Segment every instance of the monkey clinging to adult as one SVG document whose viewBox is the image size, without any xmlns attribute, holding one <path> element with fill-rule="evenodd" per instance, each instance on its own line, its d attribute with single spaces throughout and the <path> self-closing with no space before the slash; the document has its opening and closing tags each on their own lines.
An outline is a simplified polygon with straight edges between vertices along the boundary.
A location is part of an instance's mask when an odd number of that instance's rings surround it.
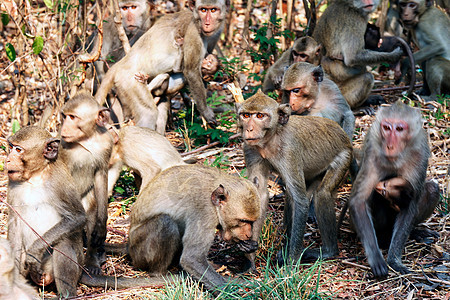
<svg viewBox="0 0 450 300">
<path fill-rule="evenodd" d="M 336 221 L 334 208 L 335 204 L 335 198 L 333 194 L 346 174 L 352 159 L 352 147 L 348 137 L 337 123 L 325 118 L 309 116 L 290 116 L 291 109 L 288 104 L 280 104 L 260 91 L 242 103 L 237 105 L 237 112 L 244 142 L 244 152 L 249 178 L 257 178 L 259 182 L 259 191 L 262 198 L 261 205 L 261 216 L 254 225 L 253 236 L 255 240 L 259 237 L 268 203 L 267 180 L 270 171 L 275 171 L 280 175 L 285 183 L 287 194 L 284 211 L 284 222 L 288 239 L 285 252 L 287 261 L 297 262 L 302 254 L 304 233 L 312 194 L 319 227 L 323 243 L 321 254 L 325 258 L 338 254 Z M 303 257 L 319 257 L 319 251 L 307 250 Z M 279 254 L 279 262 L 283 263 L 283 257 Z"/>
<path fill-rule="evenodd" d="M 13 299 L 26 300 L 35 300 L 39 299 L 38 295 L 33 287 L 28 284 L 24 278 L 19 272 L 14 262 L 13 252 L 9 243 L 6 239 L 0 237 L 0 300 L 9 300 Z"/>
<path fill-rule="evenodd" d="M 187 82 L 193 99 L 201 115 L 212 125 L 216 124 L 214 113 L 211 108 L 206 105 L 206 90 L 202 79 L 201 66 L 204 57 L 213 51 L 222 31 L 227 8 L 224 0 L 197 0 L 192 7 L 193 11 L 186 10 L 173 14 L 163 16 L 137 41 L 128 54 L 108 71 L 96 95 L 96 100 L 103 105 L 110 88 L 115 87 L 126 116 L 133 117 L 137 125 L 153 129 L 160 133 L 164 132 L 168 114 L 169 105 L 167 101 L 156 106 L 147 87 L 136 81 L 133 75 L 140 73 L 149 75 L 150 81 L 158 75 L 165 73 L 172 73 L 179 61 L 179 57 L 182 53 L 182 72 Z M 183 38 L 182 51 L 176 41 L 179 37 Z"/>
<path fill-rule="evenodd" d="M 382 107 L 377 114 L 376 118 L 364 140 L 364 152 L 359 172 L 353 185 L 349 203 L 351 219 L 364 247 L 370 267 L 376 277 L 388 275 L 388 268 L 379 248 L 379 244 L 387 244 L 389 248 L 387 262 L 393 269 L 403 274 L 408 273 L 408 268 L 402 264 L 401 259 L 403 248 L 413 227 L 430 216 L 439 200 L 439 188 L 436 181 L 425 181 L 427 166 L 430 153 L 426 131 L 422 128 L 421 112 L 398 101 L 389 107 Z"/>
<path fill-rule="evenodd" d="M 290 65 L 297 62 L 308 62 L 317 66 L 320 62 L 320 54 L 321 46 L 312 38 L 308 36 L 295 39 L 293 46 L 284 52 L 280 58 L 269 68 L 263 82 L 262 91 L 265 93 L 276 90 L 281 89 L 281 83 L 285 72 Z"/>
<path fill-rule="evenodd" d="M 409 30 L 412 41 L 419 49 L 414 55 L 415 62 L 421 65 L 424 72 L 424 91 L 428 90 L 430 96 L 428 100 L 436 100 L 437 96 L 443 94 L 450 94 L 450 20 L 449 16 L 437 8 L 433 6 L 433 2 L 428 0 L 399 0 L 400 17 L 405 27 Z M 411 68 L 411 64 L 405 58 L 402 62 L 402 73 Z"/>
<path fill-rule="evenodd" d="M 217 273 L 207 260 L 207 254 L 214 240 L 215 233 L 218 228 L 224 240 L 236 242 L 239 248 L 246 252 L 254 252 L 257 248 L 257 242 L 253 240 L 253 223 L 260 217 L 260 201 L 257 189 L 253 183 L 246 179 L 224 173 L 214 168 L 198 165 L 185 165 L 172 167 L 161 172 L 147 185 L 143 186 L 131 212 L 131 222 L 129 234 L 128 249 L 134 266 L 155 273 L 165 273 L 171 265 L 179 263 L 184 270 L 197 280 L 201 281 L 207 289 L 213 291 L 224 286 L 227 282 L 221 275 Z M 258 185 L 258 179 L 253 182 Z"/>
<path fill-rule="evenodd" d="M 324 117 L 334 121 L 340 125 L 348 136 L 350 140 L 352 140 L 355 124 L 355 118 L 348 104 L 335 83 L 326 77 L 324 77 L 324 73 L 321 66 L 317 66 L 304 62 L 292 64 L 285 73 L 282 83 L 283 97 L 283 103 L 289 103 L 293 112 L 300 115 L 307 115 Z"/>
<path fill-rule="evenodd" d="M 323 55 L 321 62 L 325 72 L 338 86 L 351 108 L 355 109 L 363 105 L 363 104 L 368 97 L 374 83 L 374 79 L 372 74 L 365 69 L 367 65 L 385 62 L 395 62 L 399 60 L 403 52 L 400 48 L 396 48 L 393 52 L 378 52 L 370 50 L 364 48 L 365 44 L 364 39 L 369 14 L 375 10 L 379 3 L 379 0 L 337 0 L 331 2 L 319 20 L 313 34 L 314 39 L 323 46 Z"/>
<path fill-rule="evenodd" d="M 87 242 L 86 265 L 89 271 L 96 275 L 101 272 L 100 265 L 105 261 L 103 246 L 106 236 L 107 208 L 108 204 L 107 185 L 107 173 L 113 145 L 113 139 L 106 127 L 109 118 L 107 109 L 100 106 L 88 92 L 80 91 L 63 106 L 61 111 L 63 119 L 61 130 L 62 145 L 61 158 L 67 165 L 71 174 L 75 180 L 77 190 L 82 198 L 82 204 L 87 214 L 86 232 Z"/>
<path fill-rule="evenodd" d="M 29 276 L 37 285 L 46 286 L 55 281 L 58 294 L 62 297 L 76 296 L 76 285 L 81 274 L 81 269 L 78 265 L 83 263 L 83 251 L 82 230 L 86 221 L 86 215 L 80 200 L 80 196 L 71 175 L 64 162 L 58 158 L 59 148 L 59 140 L 52 137 L 46 130 L 36 127 L 24 127 L 8 139 L 9 151 L 6 161 L 6 168 L 9 180 L 8 189 L 8 202 L 11 206 L 8 213 L 8 236 L 14 252 L 14 259 L 22 275 Z"/>
</svg>

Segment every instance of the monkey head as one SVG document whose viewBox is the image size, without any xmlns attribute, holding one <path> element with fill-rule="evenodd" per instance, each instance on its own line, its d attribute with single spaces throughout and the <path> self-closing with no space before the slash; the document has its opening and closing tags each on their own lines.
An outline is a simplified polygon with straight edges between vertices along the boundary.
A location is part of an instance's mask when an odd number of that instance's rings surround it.
<svg viewBox="0 0 450 300">
<path fill-rule="evenodd" d="M 146 20 L 143 18 L 149 15 L 150 6 L 145 2 L 148 0 L 140 1 L 127 0 L 119 1 L 119 7 L 121 12 L 123 29 L 124 28 L 127 35 L 128 36 L 135 33 L 138 30 L 142 28 Z"/>
<path fill-rule="evenodd" d="M 298 62 L 308 62 L 313 64 L 318 65 L 320 61 L 320 57 L 321 45 L 317 43 L 314 39 L 308 36 L 307 36 L 296 39 L 291 51 L 290 60 L 290 64 Z"/>
<path fill-rule="evenodd" d="M 219 61 L 216 55 L 212 54 L 208 54 L 203 60 L 201 66 L 201 71 L 203 76 L 212 75 L 214 75 L 217 71 L 219 67 Z"/>
<path fill-rule="evenodd" d="M 260 90 L 257 93 L 242 103 L 237 103 L 238 126 L 241 128 L 242 136 L 246 144 L 253 145 L 264 145 L 276 132 L 278 127 L 287 124 L 291 113 L 291 109 L 288 104 L 279 104 L 273 99 L 266 95 Z"/>
<path fill-rule="evenodd" d="M 429 7 L 433 5 L 432 1 L 426 0 L 400 0 L 399 3 L 400 13 L 400 17 L 405 27 L 410 28 L 414 27 L 418 24 L 420 17 Z"/>
<path fill-rule="evenodd" d="M 321 66 L 315 66 L 309 63 L 300 62 L 302 63 L 296 63 L 290 66 L 283 77 L 282 86 L 283 93 L 287 93 L 289 101 L 289 104 L 294 112 L 298 114 L 308 113 L 308 112 L 314 104 L 317 98 L 319 92 L 320 84 L 323 81 L 324 73 Z"/>
<path fill-rule="evenodd" d="M 202 34 L 205 36 L 211 36 L 215 34 L 221 27 L 223 25 L 223 21 L 226 15 L 226 4 L 224 0 L 191 0 L 189 4 L 190 7 L 193 12 L 195 20 L 198 24 L 198 28 L 201 28 Z"/>
<path fill-rule="evenodd" d="M 8 139 L 9 146 L 9 150 L 5 165 L 10 182 L 16 182 L 27 181 L 36 174 L 45 169 L 47 165 L 56 160 L 58 155 L 58 150 L 60 142 L 58 139 L 52 137 L 49 132 L 39 127 L 29 126 L 21 129 L 14 135 Z"/>
<path fill-rule="evenodd" d="M 96 130 L 106 130 L 105 126 L 107 125 L 109 118 L 109 113 L 108 109 L 101 107 L 87 91 L 80 91 L 65 104 L 62 108 L 62 112 L 63 122 L 61 128 L 61 136 L 64 142 L 71 143 L 81 141 L 92 136 Z"/>
<path fill-rule="evenodd" d="M 226 241 L 237 243 L 241 249 L 247 252 L 254 252 L 257 248 L 257 242 L 252 240 L 253 223 L 257 220 L 260 214 L 260 204 L 259 195 L 255 186 L 249 180 L 239 181 L 229 182 L 230 185 L 247 185 L 243 187 L 235 186 L 227 186 L 227 189 L 221 184 L 211 193 L 211 201 L 216 209 L 220 225 L 220 231 L 222 238 Z M 235 189 L 241 191 L 238 197 L 234 194 Z M 242 191 L 247 191 L 244 195 Z"/>
<path fill-rule="evenodd" d="M 351 5 L 355 8 L 361 12 L 361 14 L 366 16 L 375 11 L 378 6 L 380 2 L 380 0 L 346 0 L 350 2 L 348 3 Z"/>
<path fill-rule="evenodd" d="M 398 101 L 389 107 L 382 107 L 378 113 L 376 120 L 372 126 L 374 126 L 375 133 L 373 134 L 380 140 L 377 144 L 381 146 L 381 152 L 385 158 L 390 161 L 394 161 L 401 157 L 406 147 L 408 147 L 411 142 L 415 140 L 416 136 L 420 134 L 421 126 L 422 122 L 420 113 L 421 112 Z M 402 116 L 408 116 L 407 119 Z M 377 130 L 380 132 L 377 134 Z"/>
</svg>

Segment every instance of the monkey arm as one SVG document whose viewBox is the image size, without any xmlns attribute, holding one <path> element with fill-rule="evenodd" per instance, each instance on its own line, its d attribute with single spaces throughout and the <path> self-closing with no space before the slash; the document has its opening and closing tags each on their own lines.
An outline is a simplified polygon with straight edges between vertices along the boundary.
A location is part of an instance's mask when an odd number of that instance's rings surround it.
<svg viewBox="0 0 450 300">
<path fill-rule="evenodd" d="M 431 58 L 439 56 L 445 57 L 447 49 L 443 43 L 445 42 L 439 34 L 436 29 L 437 23 L 434 19 L 432 14 L 424 14 L 420 21 L 415 30 L 416 38 L 412 40 L 421 49 L 413 54 L 416 63 L 421 63 Z M 447 41 L 450 40 L 447 36 Z"/>
<path fill-rule="evenodd" d="M 107 181 L 108 175 L 106 170 L 101 169 L 96 172 L 94 180 L 94 196 L 97 203 L 97 214 L 96 223 L 94 229 L 92 233 L 92 244 L 96 246 L 102 245 L 106 238 L 106 226 L 108 214 L 107 215 L 108 201 L 108 188 Z"/>
<path fill-rule="evenodd" d="M 346 65 L 350 66 L 363 65 L 369 65 L 378 63 L 383 62 L 389 62 L 393 63 L 398 61 L 402 57 L 403 51 L 399 46 L 391 52 L 379 52 L 366 49 L 362 50 L 357 53 L 353 59 L 348 59 L 344 54 L 344 60 Z"/>
</svg>

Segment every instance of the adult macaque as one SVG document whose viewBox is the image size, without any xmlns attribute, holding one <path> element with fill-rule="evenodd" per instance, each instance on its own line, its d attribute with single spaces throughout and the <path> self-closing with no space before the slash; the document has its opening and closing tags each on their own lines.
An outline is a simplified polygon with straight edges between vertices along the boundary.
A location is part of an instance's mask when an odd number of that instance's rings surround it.
<svg viewBox="0 0 450 300">
<path fill-rule="evenodd" d="M 281 89 L 281 83 L 285 72 L 290 65 L 297 62 L 308 62 L 315 65 L 319 65 L 320 61 L 320 53 L 321 47 L 312 37 L 307 36 L 296 39 L 294 45 L 283 53 L 281 57 L 269 68 L 263 82 L 262 91 L 265 93 L 272 91 Z"/>
<path fill-rule="evenodd" d="M 386 36 L 382 38 L 381 37 L 380 29 L 376 26 L 370 23 L 368 23 L 364 37 L 365 41 L 365 48 L 375 51 L 384 52 L 388 52 L 392 51 L 398 47 L 400 47 L 404 50 L 408 57 L 410 65 L 415 65 L 415 61 L 410 47 L 402 38 L 395 36 Z M 403 77 L 401 70 L 401 65 L 400 61 L 394 64 L 390 64 L 390 68 L 394 69 L 395 85 L 399 83 Z M 415 80 L 415 72 L 411 72 L 409 88 L 407 94 L 409 97 L 414 90 Z"/>
<path fill-rule="evenodd" d="M 113 143 L 113 139 L 106 127 L 109 118 L 107 109 L 101 107 L 87 91 L 80 91 L 62 107 L 62 113 L 63 121 L 61 129 L 62 145 L 61 158 L 67 165 L 75 181 L 78 191 L 82 198 L 82 203 L 88 218 L 86 225 L 87 247 L 86 265 L 91 273 L 96 274 L 101 272 L 100 266 L 104 259 L 103 245 L 106 237 L 106 229 L 108 198 L 107 189 L 107 174 Z"/>
<path fill-rule="evenodd" d="M 430 94 L 429 100 L 436 100 L 438 95 L 450 93 L 450 20 L 449 16 L 437 8 L 433 6 L 432 1 L 422 0 L 399 0 L 400 16 L 405 28 L 409 30 L 413 43 L 420 49 L 414 55 L 415 62 L 421 65 L 424 72 L 424 81 L 425 89 L 428 87 Z M 412 66 L 406 59 L 402 61 L 402 70 L 406 71 Z"/>
<path fill-rule="evenodd" d="M 388 53 L 373 51 L 364 48 L 364 35 L 368 21 L 369 14 L 375 10 L 379 3 L 379 0 L 337 0 L 331 2 L 319 20 L 315 29 L 313 36 L 317 42 L 322 44 L 323 54 L 321 62 L 325 72 L 339 87 L 343 95 L 352 109 L 362 106 L 368 97 L 374 83 L 373 75 L 367 71 L 366 66 L 383 62 L 395 62 L 399 60 L 403 52 L 400 48 Z"/>
<path fill-rule="evenodd" d="M 334 121 L 340 125 L 348 136 L 350 140 L 352 140 L 355 124 L 355 118 L 348 104 L 335 83 L 326 77 L 324 77 L 324 73 L 321 66 L 317 66 L 304 62 L 292 64 L 285 73 L 282 83 L 283 97 L 283 103 L 289 103 L 293 112 L 300 115 L 307 115 L 324 117 Z"/>
<path fill-rule="evenodd" d="M 19 272 L 15 265 L 14 260 L 12 254 L 12 250 L 8 240 L 0 237 L 0 300 L 10 300 L 14 299 L 23 300 L 35 300 L 39 299 L 38 295 L 34 288 L 29 285 L 24 278 Z"/>
<path fill-rule="evenodd" d="M 58 294 L 62 297 L 76 296 L 76 285 L 81 273 L 80 265 L 83 261 L 83 251 L 82 230 L 86 221 L 86 215 L 80 200 L 80 196 L 67 167 L 61 159 L 57 159 L 60 141 L 54 138 L 46 130 L 36 127 L 24 127 L 8 139 L 9 145 L 9 151 L 6 161 L 6 167 L 9 179 L 8 190 L 8 203 L 12 206 L 8 213 L 8 236 L 14 252 L 14 259 L 22 275 L 29 276 L 37 285 L 46 286 L 55 281 Z"/>
<path fill-rule="evenodd" d="M 152 21 L 150 3 L 146 0 L 119 0 L 119 4 L 122 20 L 122 25 L 129 40 L 131 46 L 151 27 Z M 116 62 L 125 56 L 122 43 L 119 38 L 118 33 L 113 14 L 108 17 L 104 22 L 103 27 L 103 39 L 100 58 L 94 64 L 99 82 L 101 82 L 107 70 Z M 97 47 L 98 39 L 98 33 L 96 30 L 93 35 L 89 37 L 91 45 L 88 51 L 91 52 Z"/>
<path fill-rule="evenodd" d="M 110 162 L 110 167 L 108 173 L 108 194 L 111 193 L 115 183 L 118 179 L 123 166 L 125 165 L 131 168 L 142 180 L 141 186 L 146 186 L 150 180 L 163 170 L 173 166 L 185 164 L 180 154 L 165 137 L 150 129 L 136 126 L 127 126 L 120 129 L 118 136 L 118 142 L 114 145 Z"/>
<path fill-rule="evenodd" d="M 183 269 L 196 279 L 201 281 L 207 289 L 212 290 L 222 287 L 226 284 L 226 280 L 214 270 L 207 260 L 207 254 L 214 240 L 215 232 L 218 227 L 224 240 L 236 242 L 241 250 L 250 253 L 258 248 L 252 232 L 253 224 L 260 216 L 260 201 L 257 189 L 253 183 L 246 179 L 226 174 L 214 168 L 198 165 L 173 166 L 161 172 L 150 183 L 143 187 L 131 211 L 131 224 L 129 234 L 129 252 L 134 266 L 143 269 L 158 273 L 166 273 L 169 266 L 179 263 Z"/>
<path fill-rule="evenodd" d="M 422 126 L 420 111 L 398 101 L 391 106 L 381 108 L 364 141 L 364 153 L 360 168 L 353 186 L 349 202 L 350 214 L 352 221 L 365 250 L 369 264 L 375 276 L 380 277 L 388 274 L 387 263 L 395 270 L 403 274 L 408 273 L 408 268 L 402 264 L 401 258 L 403 249 L 410 233 L 414 226 L 429 217 L 439 200 L 439 188 L 437 183 L 433 181 L 425 181 L 427 167 L 430 154 L 426 133 Z M 388 245 L 389 249 L 386 263 L 379 248 L 379 243 Z"/>
<path fill-rule="evenodd" d="M 254 225 L 253 238 L 258 239 L 268 204 L 267 181 L 270 171 L 275 171 L 281 176 L 286 186 L 287 194 L 284 211 L 284 222 L 288 239 L 285 252 L 286 257 L 279 256 L 279 262 L 283 263 L 283 258 L 295 263 L 299 260 L 303 250 L 303 239 L 310 203 L 311 195 L 313 195 L 315 211 L 323 243 L 321 254 L 325 258 L 338 254 L 336 221 L 334 209 L 335 203 L 334 193 L 347 171 L 352 159 L 352 147 L 348 137 L 337 123 L 325 118 L 309 116 L 290 116 L 291 109 L 288 104 L 280 104 L 260 91 L 241 104 L 237 104 L 237 112 L 244 142 L 244 152 L 249 178 L 257 178 L 259 182 L 259 192 L 262 197 L 261 206 L 261 216 Z M 302 257 L 318 257 L 320 252 L 308 249 Z"/>
<path fill-rule="evenodd" d="M 156 107 L 151 95 L 146 87 L 135 80 L 133 75 L 140 73 L 149 75 L 150 81 L 158 75 L 166 73 L 170 74 L 179 60 L 180 47 L 176 43 L 177 37 L 183 37 L 182 56 L 182 73 L 186 80 L 198 110 L 208 123 L 212 125 L 216 123 L 213 110 L 206 105 L 206 90 L 202 79 L 201 68 L 202 61 L 206 54 L 212 52 L 221 34 L 226 13 L 225 0 L 197 0 L 192 12 L 188 10 L 161 17 L 136 43 L 128 54 L 108 71 L 96 95 L 96 99 L 99 103 L 103 104 L 110 89 L 115 87 L 119 97 L 126 116 L 133 117 L 137 125 L 153 129 L 162 134 L 166 125 L 169 107 L 168 101 L 161 103 Z"/>
</svg>

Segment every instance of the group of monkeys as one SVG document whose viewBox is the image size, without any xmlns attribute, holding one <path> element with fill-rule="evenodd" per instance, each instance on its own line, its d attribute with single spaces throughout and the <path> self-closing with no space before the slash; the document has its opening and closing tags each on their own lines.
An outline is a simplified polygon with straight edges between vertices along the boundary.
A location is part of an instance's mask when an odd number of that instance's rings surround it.
<svg viewBox="0 0 450 300">
<path fill-rule="evenodd" d="M 78 281 L 93 286 L 116 286 L 120 288 L 160 284 L 178 278 L 161 276 L 173 265 L 178 265 L 214 293 L 228 282 L 208 263 L 207 256 L 217 229 L 224 240 L 234 242 L 247 256 L 250 270 L 255 270 L 255 255 L 268 204 L 267 180 L 271 172 L 279 174 L 286 188 L 284 219 L 287 240 L 285 248 L 277 256 L 279 264 L 295 263 L 301 258 L 326 258 L 338 255 L 335 192 L 350 170 L 353 185 L 348 205 L 352 224 L 364 247 L 372 271 L 377 278 L 388 275 L 388 265 L 402 274 L 410 271 L 401 262 L 403 248 L 414 227 L 430 215 L 439 201 L 439 184 L 425 179 L 430 151 L 419 111 L 398 101 L 391 106 L 381 108 L 365 138 L 362 159 L 356 163 L 351 143 L 354 127 L 353 109 L 362 105 L 373 85 L 373 77 L 366 69 L 366 65 L 383 61 L 397 62 L 403 53 L 399 48 L 386 53 L 364 49 L 364 31 L 369 15 L 378 5 L 378 0 L 333 0 L 318 22 L 312 38 L 300 38 L 268 72 L 261 91 L 236 106 L 237 122 L 241 132 L 248 179 L 229 175 L 210 167 L 186 164 L 177 151 L 163 135 L 170 106 L 170 97 L 187 83 L 200 113 L 211 126 L 216 123 L 212 109 L 207 106 L 203 77 L 208 71 L 208 61 L 222 30 L 227 8 L 224 0 L 197 0 L 189 10 L 163 16 L 138 39 L 129 52 L 106 72 L 95 97 L 85 90 L 77 93 L 61 108 L 62 124 L 57 139 L 41 127 L 24 127 L 8 139 L 9 150 L 6 162 L 8 177 L 8 239 L 12 247 L 0 241 L 0 258 L 0 299 L 31 299 L 37 296 L 23 280 L 23 275 L 42 287 L 54 283 L 60 297 L 75 296 Z M 439 36 L 422 20 L 427 13 L 441 14 L 424 0 L 399 0 L 400 15 L 418 43 L 416 62 L 425 64 L 426 80 L 430 90 L 438 85 L 437 93 L 445 92 L 449 72 L 440 72 L 449 67 L 448 53 L 432 59 L 427 56 L 436 45 L 421 46 L 431 40 L 448 47 L 449 36 Z M 131 211 L 128 243 L 122 245 L 106 244 L 107 198 L 124 164 L 141 178 L 140 192 Z M 106 250 L 129 255 L 134 266 L 151 272 L 151 278 L 117 278 L 101 275 Z M 109 110 L 102 106 L 113 86 L 125 115 L 134 119 L 137 126 L 122 127 L 118 133 L 108 129 Z M 144 1 L 121 1 L 124 28 L 128 34 L 140 26 L 126 23 L 141 20 L 148 3 Z M 303 238 L 311 202 L 323 242 L 321 249 L 304 249 Z M 281 104 L 262 92 L 281 88 L 283 92 Z M 379 248 L 389 248 L 386 262 Z"/>
</svg>

